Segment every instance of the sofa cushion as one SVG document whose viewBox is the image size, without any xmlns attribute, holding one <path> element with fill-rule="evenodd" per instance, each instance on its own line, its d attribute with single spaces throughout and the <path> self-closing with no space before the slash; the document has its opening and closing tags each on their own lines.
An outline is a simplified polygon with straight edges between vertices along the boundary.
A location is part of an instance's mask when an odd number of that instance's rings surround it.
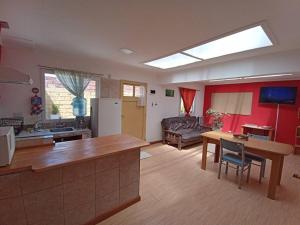
<svg viewBox="0 0 300 225">
<path fill-rule="evenodd" d="M 193 130 L 182 134 L 182 142 L 187 142 L 197 140 L 201 141 L 201 134 L 202 132 L 195 130 Z"/>
<path fill-rule="evenodd" d="M 184 124 L 185 126 L 185 128 L 190 128 L 190 123 L 191 124 L 195 122 L 197 122 L 197 118 L 194 116 L 190 116 L 192 117 L 172 117 L 163 119 L 161 123 L 163 129 L 166 130 L 174 130 L 177 126 L 179 124 Z M 187 127 L 188 125 L 189 127 Z"/>
<path fill-rule="evenodd" d="M 170 129 L 174 131 L 177 131 L 181 129 L 185 128 L 185 123 L 179 123 L 175 122 L 177 123 L 172 124 Z"/>
</svg>

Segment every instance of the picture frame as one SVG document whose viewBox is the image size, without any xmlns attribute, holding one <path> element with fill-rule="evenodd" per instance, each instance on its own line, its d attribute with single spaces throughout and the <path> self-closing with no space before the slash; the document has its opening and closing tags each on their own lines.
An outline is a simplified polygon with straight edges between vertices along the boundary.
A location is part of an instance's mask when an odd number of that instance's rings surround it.
<svg viewBox="0 0 300 225">
<path fill-rule="evenodd" d="M 175 90 L 171 89 L 166 89 L 165 92 L 165 96 L 168 97 L 174 97 L 175 95 Z"/>
</svg>

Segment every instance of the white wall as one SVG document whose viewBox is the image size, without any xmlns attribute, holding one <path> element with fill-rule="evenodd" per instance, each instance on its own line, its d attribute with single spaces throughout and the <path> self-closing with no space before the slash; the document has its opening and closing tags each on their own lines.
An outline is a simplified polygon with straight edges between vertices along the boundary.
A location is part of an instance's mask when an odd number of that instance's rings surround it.
<svg viewBox="0 0 300 225">
<path fill-rule="evenodd" d="M 35 87 L 41 88 L 41 75 L 39 65 L 53 67 L 78 70 L 109 75 L 114 79 L 121 79 L 144 82 L 148 83 L 147 104 L 146 133 L 146 141 L 156 141 L 161 139 L 161 127 L 160 123 L 163 118 L 174 116 L 178 116 L 180 99 L 178 89 L 178 85 L 163 86 L 159 84 L 156 73 L 103 60 L 89 58 L 78 56 L 63 54 L 57 51 L 52 51 L 36 47 L 12 44 L 3 46 L 3 59 L 1 64 L 6 65 L 26 73 L 29 73 L 34 82 L 33 86 L 6 84 L 0 84 L 0 117 L 24 116 L 26 124 L 30 124 L 35 122 L 37 118 L 30 115 L 30 97 L 32 96 L 31 89 Z M 201 115 L 202 113 L 204 91 L 197 92 L 196 99 L 196 115 Z M 165 88 L 170 88 L 175 90 L 175 97 L 165 97 Z M 149 90 L 156 89 L 156 95 L 150 95 Z M 197 89 L 201 89 L 201 85 L 196 85 Z M 184 87 L 195 87 L 189 84 Z"/>
<path fill-rule="evenodd" d="M 203 82 L 212 79 L 217 79 L 249 76 L 266 74 L 287 73 L 299 74 L 300 70 L 300 50 L 291 50 L 289 51 L 281 52 L 270 54 L 252 57 L 220 63 L 197 67 L 190 69 L 183 70 L 179 71 L 171 72 L 160 78 L 160 83 L 173 83 L 196 82 Z"/>
</svg>

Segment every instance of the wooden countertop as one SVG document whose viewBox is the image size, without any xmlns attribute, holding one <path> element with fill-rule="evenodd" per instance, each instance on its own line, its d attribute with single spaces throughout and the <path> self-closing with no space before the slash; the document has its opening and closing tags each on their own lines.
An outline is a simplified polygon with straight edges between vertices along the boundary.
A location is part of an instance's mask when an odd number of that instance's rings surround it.
<svg viewBox="0 0 300 225">
<path fill-rule="evenodd" d="M 40 146 L 17 150 L 16 151 L 12 162 L 10 166 L 0 167 L 0 175 L 29 170 L 37 172 L 41 172 L 48 169 L 64 166 L 84 161 L 98 158 L 115 153 L 143 147 L 149 145 L 147 142 L 128 135 L 123 135 L 114 135 L 73 141 L 67 142 L 63 142 L 48 146 Z"/>
</svg>

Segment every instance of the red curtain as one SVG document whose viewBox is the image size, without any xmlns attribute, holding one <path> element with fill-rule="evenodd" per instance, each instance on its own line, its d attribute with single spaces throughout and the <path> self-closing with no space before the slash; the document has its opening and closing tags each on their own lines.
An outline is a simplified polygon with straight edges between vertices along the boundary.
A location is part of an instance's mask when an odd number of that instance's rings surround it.
<svg viewBox="0 0 300 225">
<path fill-rule="evenodd" d="M 190 116 L 190 113 L 193 102 L 195 97 L 196 91 L 197 90 L 185 88 L 180 87 L 180 89 L 179 87 L 181 97 L 183 100 L 184 107 L 186 115 L 186 116 Z"/>
</svg>

